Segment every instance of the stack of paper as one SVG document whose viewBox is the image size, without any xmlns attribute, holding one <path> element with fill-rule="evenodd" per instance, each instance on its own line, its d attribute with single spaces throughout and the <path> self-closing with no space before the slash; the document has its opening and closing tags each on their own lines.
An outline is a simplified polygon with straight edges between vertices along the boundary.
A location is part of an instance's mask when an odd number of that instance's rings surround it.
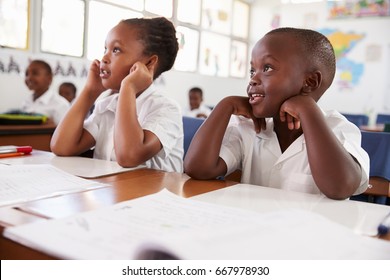
<svg viewBox="0 0 390 280">
<path fill-rule="evenodd" d="M 182 198 L 164 190 L 159 193 L 120 203 L 113 206 L 79 214 L 62 219 L 45 221 L 7 228 L 4 233 L 6 237 L 59 258 L 70 259 L 146 259 L 164 257 L 183 259 L 234 259 L 238 260 L 257 259 L 390 259 L 390 242 L 358 235 L 351 230 L 314 213 L 299 210 L 279 211 L 261 214 L 256 212 L 223 206 Z"/>
<path fill-rule="evenodd" d="M 0 206 L 8 205 L 45 198 L 68 193 L 83 191 L 94 188 L 99 188 L 107 185 L 77 177 L 65 172 L 51 165 L 45 164 L 40 165 L 0 165 L 0 176 L 1 180 L 0 185 Z"/>
</svg>

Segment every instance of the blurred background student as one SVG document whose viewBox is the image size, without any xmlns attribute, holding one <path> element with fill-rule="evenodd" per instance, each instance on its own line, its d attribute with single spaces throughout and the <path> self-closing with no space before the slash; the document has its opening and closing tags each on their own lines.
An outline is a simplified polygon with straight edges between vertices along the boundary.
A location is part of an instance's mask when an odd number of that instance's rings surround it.
<svg viewBox="0 0 390 280">
<path fill-rule="evenodd" d="M 50 88 L 53 78 L 53 73 L 50 65 L 46 62 L 42 60 L 34 60 L 30 62 L 25 74 L 25 83 L 28 89 L 32 91 L 32 95 L 24 102 L 21 108 L 21 111 L 29 113 L 35 113 L 45 115 L 51 119 L 57 125 L 69 108 L 70 106 L 68 101 Z"/>
<path fill-rule="evenodd" d="M 211 112 L 211 109 L 207 106 L 203 104 L 203 92 L 201 88 L 197 87 L 194 87 L 189 90 L 188 94 L 189 100 L 189 107 L 185 109 L 183 115 L 191 117 L 203 118 L 207 118 Z"/>
<path fill-rule="evenodd" d="M 75 85 L 73 83 L 69 82 L 63 82 L 59 87 L 59 95 L 60 95 L 66 99 L 71 105 L 76 96 L 77 89 Z"/>
</svg>

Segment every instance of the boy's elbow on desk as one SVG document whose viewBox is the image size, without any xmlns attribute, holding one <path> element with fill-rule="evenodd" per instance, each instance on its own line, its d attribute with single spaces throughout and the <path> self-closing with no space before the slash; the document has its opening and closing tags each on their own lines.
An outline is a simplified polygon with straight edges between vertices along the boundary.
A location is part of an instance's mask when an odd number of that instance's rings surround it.
<svg viewBox="0 0 390 280">
<path fill-rule="evenodd" d="M 131 157 L 127 155 L 118 155 L 117 153 L 116 158 L 116 160 L 119 165 L 124 168 L 133 168 L 138 166 L 144 163 L 147 160 L 143 161 L 139 160 L 139 158 L 133 157 Z"/>
<path fill-rule="evenodd" d="M 210 170 L 214 170 L 212 169 L 208 169 L 198 168 L 193 166 L 189 164 L 184 164 L 184 172 L 189 176 L 194 179 L 201 180 L 207 180 L 214 179 L 218 176 L 213 175 L 215 174 L 210 174 Z"/>
</svg>

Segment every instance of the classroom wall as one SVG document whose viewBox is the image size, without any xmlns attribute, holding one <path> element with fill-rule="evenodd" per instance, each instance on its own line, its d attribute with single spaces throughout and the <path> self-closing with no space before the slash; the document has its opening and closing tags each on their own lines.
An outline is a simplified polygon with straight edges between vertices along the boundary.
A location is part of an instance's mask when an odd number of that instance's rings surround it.
<svg viewBox="0 0 390 280">
<path fill-rule="evenodd" d="M 31 93 L 25 85 L 24 80 L 24 74 L 30 60 L 35 59 L 44 59 L 51 65 L 54 71 L 59 65 L 62 70 L 53 78 L 52 88 L 57 91 L 59 86 L 63 81 L 71 81 L 76 85 L 78 94 L 80 92 L 85 82 L 86 76 L 90 63 L 88 60 L 45 54 L 35 54 L 27 52 L 7 49 L 0 49 L 0 112 L 4 112 L 11 109 L 17 109 L 25 98 L 27 98 Z M 237 94 L 242 95 L 245 91 L 247 80 L 232 78 L 231 79 L 206 76 L 193 73 L 181 72 L 172 70 L 163 74 L 156 82 L 157 86 L 165 92 L 169 96 L 177 100 L 183 108 L 188 105 L 188 90 L 194 86 L 200 86 L 204 91 L 204 100 L 207 105 L 214 105 L 225 96 Z M 20 69 L 17 73 L 15 64 Z"/>
<path fill-rule="evenodd" d="M 266 33 L 279 18 L 279 27 L 286 26 L 306 28 L 321 30 L 325 28 L 332 29 L 346 33 L 364 34 L 364 38 L 357 43 L 345 56 L 348 60 L 363 66 L 363 71 L 358 80 L 351 88 L 345 88 L 339 76 L 343 74 L 339 68 L 337 71 L 335 80 L 330 88 L 318 103 L 325 109 L 335 109 L 341 112 L 350 113 L 363 113 L 369 115 L 371 124 L 375 122 L 376 114 L 380 112 L 390 114 L 390 17 L 371 17 L 329 20 L 327 14 L 327 5 L 326 1 L 308 4 L 295 4 L 281 5 L 276 1 L 257 0 L 252 7 L 251 40 L 252 45 Z"/>
<path fill-rule="evenodd" d="M 256 0 L 252 5 L 251 13 L 250 36 L 251 46 L 267 32 L 275 26 L 279 16 L 279 26 L 291 26 L 317 29 L 330 28 L 345 32 L 355 32 L 359 34 L 364 34 L 364 38 L 347 54 L 348 59 L 364 66 L 364 70 L 358 82 L 352 88 L 341 88 L 336 80 L 320 101 L 320 105 L 326 109 L 336 109 L 341 112 L 352 113 L 367 113 L 370 117 L 370 122 L 374 122 L 377 112 L 390 113 L 390 81 L 389 77 L 390 69 L 390 17 L 381 18 L 375 17 L 369 17 L 358 19 L 328 20 L 326 2 L 310 4 L 296 4 L 282 5 L 277 1 Z M 85 81 L 86 73 L 90 62 L 86 60 L 47 54 L 35 54 L 22 51 L 0 48 L 0 112 L 15 108 L 21 103 L 20 99 L 24 99 L 29 93 L 24 83 L 24 73 L 29 60 L 38 58 L 47 60 L 55 70 L 59 64 L 65 72 L 55 76 L 52 87 L 56 90 L 62 81 L 73 81 L 80 92 Z M 177 100 L 182 107 L 186 106 L 188 102 L 187 91 L 193 86 L 199 86 L 204 89 L 206 105 L 215 105 L 219 100 L 228 95 L 244 95 L 248 79 L 224 78 L 205 76 L 194 73 L 188 73 L 171 70 L 158 79 L 157 84 L 167 95 Z M 20 67 L 19 74 L 11 68 L 13 59 Z M 75 69 L 76 75 L 66 73 L 71 65 Z M 372 50 L 374 50 L 374 58 L 372 58 Z"/>
</svg>

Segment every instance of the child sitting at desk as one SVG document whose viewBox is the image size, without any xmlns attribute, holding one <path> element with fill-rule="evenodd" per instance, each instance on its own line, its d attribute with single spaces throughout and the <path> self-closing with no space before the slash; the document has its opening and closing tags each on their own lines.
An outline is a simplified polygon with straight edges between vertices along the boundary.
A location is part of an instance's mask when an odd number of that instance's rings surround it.
<svg viewBox="0 0 390 280">
<path fill-rule="evenodd" d="M 203 118 L 207 118 L 210 113 L 211 113 L 211 109 L 205 105 L 203 103 L 203 92 L 201 88 L 197 87 L 194 87 L 189 90 L 188 94 L 189 102 L 189 107 L 185 109 L 183 115 L 191 117 Z"/>
<path fill-rule="evenodd" d="M 333 48 L 328 39 L 316 31 L 292 28 L 280 28 L 269 32 L 254 45 L 250 66 L 250 80 L 247 89 L 247 97 L 232 96 L 224 98 L 214 109 L 194 137 L 184 160 L 185 172 L 193 178 L 202 179 L 209 179 L 228 174 L 240 168 L 242 172 L 241 182 L 309 193 L 322 193 L 332 199 L 345 199 L 352 195 L 364 192 L 368 188 L 369 159 L 367 154 L 361 147 L 361 134 L 358 128 L 336 111 L 323 112 L 316 103 L 332 83 L 335 73 L 335 57 Z M 238 115 L 238 121 L 228 125 L 232 115 Z"/>
<path fill-rule="evenodd" d="M 26 71 L 25 78 L 25 83 L 27 86 L 33 93 L 29 99 L 25 101 L 21 108 L 22 112 L 42 114 L 50 118 L 56 125 L 63 118 L 70 106 L 66 99 L 58 95 L 55 91 L 49 90 L 53 77 L 51 66 L 43 60 L 32 60 Z"/>
<path fill-rule="evenodd" d="M 59 95 L 63 97 L 64 97 L 71 105 L 76 97 L 77 88 L 76 87 L 73 83 L 69 82 L 63 82 L 59 87 L 58 91 Z"/>
<path fill-rule="evenodd" d="M 181 110 L 177 102 L 163 95 L 154 87 L 153 82 L 160 74 L 171 69 L 174 63 L 178 49 L 175 29 L 172 23 L 163 17 L 147 19 L 143 18 L 135 18 L 120 21 L 115 27 L 110 30 L 106 38 L 104 55 L 100 61 L 94 60 L 90 68 L 85 87 L 77 98 L 68 112 L 53 134 L 51 145 L 52 150 L 56 155 L 67 156 L 78 155 L 94 147 L 94 158 L 117 161 L 122 167 L 135 167 L 139 165 L 144 165 L 150 168 L 171 171 L 182 172 L 183 159 L 183 130 Z M 93 113 L 84 121 L 85 117 L 99 95 L 109 88 L 114 93 L 96 103 Z"/>
</svg>

